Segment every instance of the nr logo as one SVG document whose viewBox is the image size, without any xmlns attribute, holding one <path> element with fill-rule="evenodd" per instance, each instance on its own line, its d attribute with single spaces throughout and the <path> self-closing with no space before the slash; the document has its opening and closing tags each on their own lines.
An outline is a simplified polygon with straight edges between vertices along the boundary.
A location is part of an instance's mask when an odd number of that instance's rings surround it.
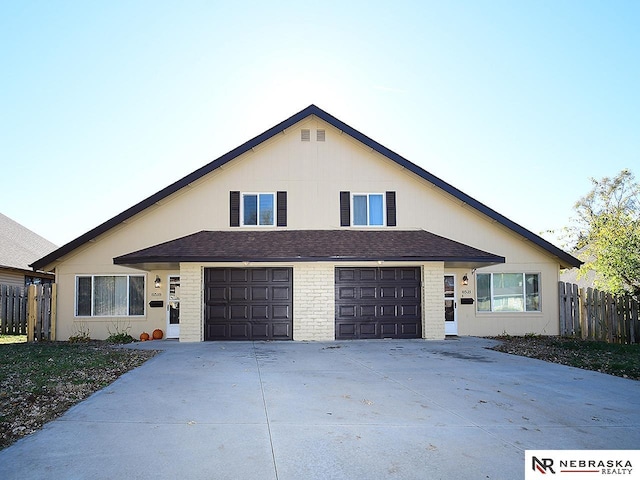
<svg viewBox="0 0 640 480">
<path fill-rule="evenodd" d="M 556 474 L 553 468 L 553 459 L 547 458 L 542 458 L 540 459 L 534 456 L 532 458 L 532 469 L 546 475 L 548 471 L 552 474 Z"/>
</svg>

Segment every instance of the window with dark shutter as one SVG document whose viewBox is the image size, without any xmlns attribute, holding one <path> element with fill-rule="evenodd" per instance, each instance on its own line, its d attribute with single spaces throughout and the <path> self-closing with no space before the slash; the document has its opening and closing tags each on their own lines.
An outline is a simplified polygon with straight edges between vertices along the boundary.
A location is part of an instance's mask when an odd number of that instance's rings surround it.
<svg viewBox="0 0 640 480">
<path fill-rule="evenodd" d="M 340 191 L 340 226 L 350 226 L 350 202 L 351 200 L 349 191 Z"/>
<path fill-rule="evenodd" d="M 230 191 L 230 227 L 240 227 L 240 191 Z"/>
<path fill-rule="evenodd" d="M 396 191 L 386 191 L 386 214 L 387 226 L 396 226 Z"/>
<path fill-rule="evenodd" d="M 283 227 L 287 226 L 287 191 L 277 191 L 277 227 Z"/>
</svg>

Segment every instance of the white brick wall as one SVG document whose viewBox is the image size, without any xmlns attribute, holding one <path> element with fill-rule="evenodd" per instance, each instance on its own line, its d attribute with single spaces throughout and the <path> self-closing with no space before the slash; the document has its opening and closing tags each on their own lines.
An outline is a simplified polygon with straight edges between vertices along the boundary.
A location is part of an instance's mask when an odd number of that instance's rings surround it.
<svg viewBox="0 0 640 480">
<path fill-rule="evenodd" d="M 335 295 L 334 282 L 334 265 L 321 263 L 295 264 L 293 271 L 293 340 L 307 340 L 326 341 L 335 339 L 335 312 L 334 299 Z"/>
<path fill-rule="evenodd" d="M 180 270 L 180 342 L 199 342 L 204 339 L 203 332 L 203 291 L 202 268 L 200 265 L 188 263 L 180 263 Z"/>
<path fill-rule="evenodd" d="M 445 316 L 444 307 L 444 263 L 440 262 L 431 262 L 423 264 L 422 273 L 422 298 L 423 322 L 422 326 L 423 338 L 431 340 L 441 340 L 445 338 L 445 327 L 444 320 Z"/>
</svg>

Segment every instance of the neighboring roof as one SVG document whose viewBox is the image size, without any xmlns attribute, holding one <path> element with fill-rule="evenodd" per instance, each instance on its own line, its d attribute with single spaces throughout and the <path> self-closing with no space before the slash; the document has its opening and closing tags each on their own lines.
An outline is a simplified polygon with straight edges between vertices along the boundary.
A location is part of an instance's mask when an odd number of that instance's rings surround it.
<svg viewBox="0 0 640 480">
<path fill-rule="evenodd" d="M 407 231 L 387 230 L 283 230 L 279 231 L 204 231 L 114 258 L 114 264 L 133 266 L 186 262 L 254 262 L 258 261 L 291 262 L 316 261 L 442 261 L 452 266 L 457 265 L 473 268 L 506 262 L 504 258 L 422 230 Z"/>
<path fill-rule="evenodd" d="M 55 250 L 58 247 L 54 244 L 6 216 L 0 213 L 0 267 L 30 271 L 29 265 L 33 262 Z"/>
<path fill-rule="evenodd" d="M 558 258 L 562 267 L 579 266 L 580 261 L 539 236 L 510 220 L 478 201 L 392 151 L 314 105 L 311 105 L 266 131 L 142 201 L 32 264 L 33 268 L 41 268 L 53 262 L 89 241 L 190 184 L 299 122 L 312 115 L 317 117 L 419 176 L 501 224 L 512 230 Z"/>
</svg>

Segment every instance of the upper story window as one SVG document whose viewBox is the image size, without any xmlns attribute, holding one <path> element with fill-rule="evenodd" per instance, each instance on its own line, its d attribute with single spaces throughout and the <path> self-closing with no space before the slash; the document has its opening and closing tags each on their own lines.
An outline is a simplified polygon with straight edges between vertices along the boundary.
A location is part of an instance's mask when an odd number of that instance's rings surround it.
<svg viewBox="0 0 640 480">
<path fill-rule="evenodd" d="M 385 223 L 384 219 L 385 215 L 384 200 L 384 195 L 380 193 L 374 194 L 352 194 L 352 224 L 355 226 L 383 226 Z"/>
<path fill-rule="evenodd" d="M 241 217 L 243 226 L 274 226 L 274 217 L 275 219 L 274 208 L 275 203 L 274 201 L 275 193 L 243 193 L 241 205 L 242 211 Z"/>
<path fill-rule="evenodd" d="M 230 226 L 235 227 L 246 226 L 283 227 L 287 227 L 287 191 L 282 191 L 267 193 L 258 193 L 234 191 L 230 191 Z"/>
<path fill-rule="evenodd" d="M 396 226 L 396 191 L 388 191 L 384 193 L 352 193 L 348 191 L 340 191 L 340 226 Z"/>
<path fill-rule="evenodd" d="M 536 273 L 488 273 L 486 274 L 477 274 L 477 308 L 479 312 L 541 312 L 540 285 L 540 274 Z"/>
</svg>

